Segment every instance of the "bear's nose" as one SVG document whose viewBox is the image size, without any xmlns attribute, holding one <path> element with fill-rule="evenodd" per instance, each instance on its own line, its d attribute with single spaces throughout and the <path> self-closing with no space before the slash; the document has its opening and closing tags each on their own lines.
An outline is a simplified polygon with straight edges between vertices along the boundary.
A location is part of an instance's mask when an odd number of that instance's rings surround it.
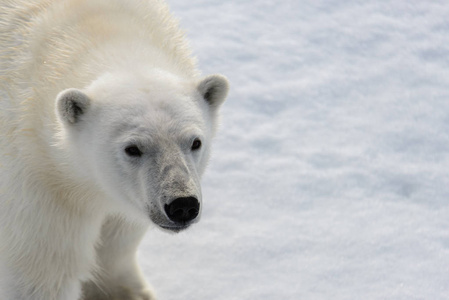
<svg viewBox="0 0 449 300">
<path fill-rule="evenodd" d="M 181 197 L 183 198 L 178 198 L 173 201 L 169 204 L 165 204 L 165 211 L 169 219 L 174 222 L 184 224 L 195 219 L 199 213 L 200 204 L 198 200 L 194 197 Z"/>
</svg>

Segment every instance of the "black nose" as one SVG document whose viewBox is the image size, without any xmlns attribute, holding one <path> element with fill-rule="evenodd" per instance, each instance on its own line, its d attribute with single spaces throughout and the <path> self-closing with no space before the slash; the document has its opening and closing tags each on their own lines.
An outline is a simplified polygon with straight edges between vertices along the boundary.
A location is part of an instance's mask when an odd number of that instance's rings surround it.
<svg viewBox="0 0 449 300">
<path fill-rule="evenodd" d="M 173 201 L 169 204 L 165 204 L 165 211 L 170 220 L 177 223 L 186 223 L 193 220 L 198 216 L 199 212 L 200 204 L 198 200 L 194 197 L 184 197 L 182 198 L 178 198 Z"/>
</svg>

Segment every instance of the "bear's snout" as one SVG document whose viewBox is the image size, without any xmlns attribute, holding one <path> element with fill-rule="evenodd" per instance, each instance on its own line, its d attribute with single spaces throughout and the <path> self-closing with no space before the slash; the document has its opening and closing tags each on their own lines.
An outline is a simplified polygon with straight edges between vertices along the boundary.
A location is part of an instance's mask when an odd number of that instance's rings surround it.
<svg viewBox="0 0 449 300">
<path fill-rule="evenodd" d="M 178 224 L 182 224 L 183 225 L 193 220 L 198 216 L 200 209 L 200 204 L 197 198 L 193 197 L 184 197 L 173 200 L 170 204 L 166 204 L 164 208 L 167 215 L 170 220 Z"/>
</svg>

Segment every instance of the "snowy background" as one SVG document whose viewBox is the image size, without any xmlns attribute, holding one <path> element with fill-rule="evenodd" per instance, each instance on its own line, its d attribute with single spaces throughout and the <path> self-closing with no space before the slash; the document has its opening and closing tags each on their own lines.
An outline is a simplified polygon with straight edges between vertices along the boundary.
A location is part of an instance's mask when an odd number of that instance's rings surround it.
<svg viewBox="0 0 449 300">
<path fill-rule="evenodd" d="M 139 252 L 141 265 L 161 300 L 193 299 L 198 300 L 265 300 L 416 299 L 449 300 L 449 1 L 387 1 L 331 0 L 327 1 L 283 0 L 168 0 L 174 14 L 180 19 L 204 74 L 221 73 L 228 77 L 232 85 L 231 93 L 222 110 L 222 125 L 216 139 L 212 161 L 203 181 L 204 210 L 202 220 L 185 233 L 171 236 L 154 229 L 148 233 Z"/>
</svg>

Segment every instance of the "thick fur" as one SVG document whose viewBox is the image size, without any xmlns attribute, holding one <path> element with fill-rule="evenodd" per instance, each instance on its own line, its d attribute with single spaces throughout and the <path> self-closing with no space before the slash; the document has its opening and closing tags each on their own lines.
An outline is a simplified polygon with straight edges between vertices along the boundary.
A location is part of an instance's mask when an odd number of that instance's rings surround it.
<svg viewBox="0 0 449 300">
<path fill-rule="evenodd" d="M 146 300 L 155 298 L 136 264 L 135 250 L 150 223 L 173 233 L 186 228 L 192 223 L 174 224 L 163 209 L 175 198 L 193 196 L 201 203 L 200 178 L 207 164 L 211 139 L 215 131 L 218 108 L 225 99 L 228 88 L 226 79 L 218 74 L 201 79 L 182 32 L 161 0 L 8 0 L 0 2 L 0 299 L 17 300 L 78 300 L 109 299 Z M 129 145 L 139 147 L 142 156 L 129 157 L 124 150 Z M 193 151 L 190 146 L 194 139 L 201 139 L 201 149 Z"/>
</svg>

